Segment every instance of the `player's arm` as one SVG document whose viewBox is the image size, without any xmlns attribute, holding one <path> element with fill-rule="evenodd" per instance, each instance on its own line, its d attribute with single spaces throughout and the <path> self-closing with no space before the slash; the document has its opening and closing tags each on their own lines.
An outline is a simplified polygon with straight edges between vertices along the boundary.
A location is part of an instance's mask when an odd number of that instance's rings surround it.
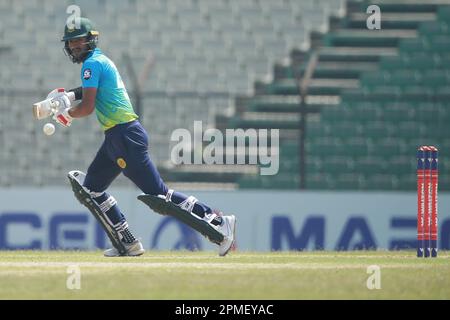
<svg viewBox="0 0 450 320">
<path fill-rule="evenodd" d="M 72 106 L 66 95 L 60 98 L 59 110 L 55 113 L 54 118 L 57 122 L 64 126 L 69 126 L 74 118 L 78 118 L 85 117 L 91 114 L 95 108 L 95 103 L 101 70 L 101 66 L 97 61 L 84 62 L 81 73 L 82 77 L 81 102 L 77 106 Z M 77 95 L 80 96 L 80 89 L 76 87 L 75 91 L 78 91 Z"/>
<path fill-rule="evenodd" d="M 75 97 L 75 100 L 81 100 L 82 98 L 82 87 L 80 86 L 81 87 L 74 88 L 69 90 L 68 92 L 73 92 Z"/>
<path fill-rule="evenodd" d="M 82 88 L 82 101 L 77 105 L 73 107 L 68 110 L 69 115 L 74 118 L 79 118 L 84 117 L 89 115 L 94 111 L 95 107 L 95 103 L 97 91 L 97 88 L 89 87 L 87 88 Z"/>
</svg>

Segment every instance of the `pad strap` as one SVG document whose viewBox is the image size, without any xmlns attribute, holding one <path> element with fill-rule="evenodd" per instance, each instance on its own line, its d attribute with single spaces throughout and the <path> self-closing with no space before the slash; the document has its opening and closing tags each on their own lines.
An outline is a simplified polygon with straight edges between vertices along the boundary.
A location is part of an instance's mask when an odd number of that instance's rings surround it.
<svg viewBox="0 0 450 320">
<path fill-rule="evenodd" d="M 128 224 L 127 221 L 122 221 L 124 222 L 120 222 L 115 225 L 114 224 L 114 229 L 118 232 L 122 232 L 128 228 Z"/>
<path fill-rule="evenodd" d="M 83 186 L 83 187 L 94 199 L 99 197 L 103 195 L 105 193 L 103 192 L 93 192 L 88 189 L 87 188 Z"/>
<path fill-rule="evenodd" d="M 203 218 L 206 222 L 211 223 L 218 215 L 215 213 L 211 213 L 209 214 L 205 214 L 204 218 Z"/>
<path fill-rule="evenodd" d="M 100 208 L 103 213 L 105 213 L 109 210 L 114 206 L 118 203 L 117 202 L 115 198 L 111 196 L 109 196 L 104 202 L 99 205 Z"/>
<path fill-rule="evenodd" d="M 174 190 L 173 189 L 169 189 L 166 195 L 165 200 L 166 202 L 170 202 L 173 194 L 174 192 Z"/>
<path fill-rule="evenodd" d="M 189 197 L 179 204 L 178 206 L 184 210 L 185 210 L 190 213 L 192 213 L 192 211 L 196 202 L 199 200 L 194 197 L 195 196 L 189 196 Z"/>
</svg>

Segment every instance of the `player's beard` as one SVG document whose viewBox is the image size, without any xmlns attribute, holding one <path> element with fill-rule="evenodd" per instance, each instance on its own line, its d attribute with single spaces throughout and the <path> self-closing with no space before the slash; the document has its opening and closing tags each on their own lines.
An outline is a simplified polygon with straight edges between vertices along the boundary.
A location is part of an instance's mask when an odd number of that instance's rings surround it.
<svg viewBox="0 0 450 320">
<path fill-rule="evenodd" d="M 84 47 L 76 47 L 69 50 L 71 50 L 71 54 L 79 61 L 83 61 L 88 54 L 89 52 L 89 48 L 85 43 Z"/>
<path fill-rule="evenodd" d="M 79 59 L 85 54 L 87 50 L 82 48 L 75 48 L 71 50 L 73 55 L 75 56 L 75 58 Z"/>
</svg>

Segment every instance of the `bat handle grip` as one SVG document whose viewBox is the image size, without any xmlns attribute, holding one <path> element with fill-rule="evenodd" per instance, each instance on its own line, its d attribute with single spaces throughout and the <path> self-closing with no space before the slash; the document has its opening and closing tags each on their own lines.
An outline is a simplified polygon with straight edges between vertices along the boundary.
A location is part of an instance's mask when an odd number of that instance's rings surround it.
<svg viewBox="0 0 450 320">
<path fill-rule="evenodd" d="M 51 100 L 50 102 L 50 106 L 53 112 L 56 112 L 60 105 L 60 102 L 59 101 Z"/>
<path fill-rule="evenodd" d="M 50 104 L 51 108 L 55 113 L 57 109 L 58 109 L 60 105 L 60 101 L 55 100 L 51 100 Z M 67 92 L 67 95 L 69 99 L 71 102 L 75 101 L 75 93 L 73 92 Z"/>
<path fill-rule="evenodd" d="M 75 92 L 69 91 L 71 92 L 67 92 L 67 95 L 69 99 L 71 102 L 75 101 Z"/>
</svg>

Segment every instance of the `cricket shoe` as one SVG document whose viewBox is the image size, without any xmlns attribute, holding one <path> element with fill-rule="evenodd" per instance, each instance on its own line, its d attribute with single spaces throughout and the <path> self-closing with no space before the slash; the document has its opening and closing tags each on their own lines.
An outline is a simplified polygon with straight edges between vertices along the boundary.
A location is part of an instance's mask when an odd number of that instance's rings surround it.
<svg viewBox="0 0 450 320">
<path fill-rule="evenodd" d="M 104 251 L 104 256 L 107 257 L 131 256 L 138 256 L 142 255 L 145 251 L 142 244 L 139 240 L 135 240 L 134 242 L 130 243 L 124 243 L 124 245 L 126 249 L 126 253 L 122 255 L 119 252 L 116 248 L 111 248 Z"/>
<path fill-rule="evenodd" d="M 219 248 L 219 256 L 225 256 L 233 246 L 235 241 L 235 235 L 236 219 L 234 215 L 229 215 L 231 216 L 224 216 L 222 217 L 223 221 L 221 226 L 218 227 L 218 231 L 222 233 L 224 236 L 224 240 L 220 243 Z"/>
</svg>

